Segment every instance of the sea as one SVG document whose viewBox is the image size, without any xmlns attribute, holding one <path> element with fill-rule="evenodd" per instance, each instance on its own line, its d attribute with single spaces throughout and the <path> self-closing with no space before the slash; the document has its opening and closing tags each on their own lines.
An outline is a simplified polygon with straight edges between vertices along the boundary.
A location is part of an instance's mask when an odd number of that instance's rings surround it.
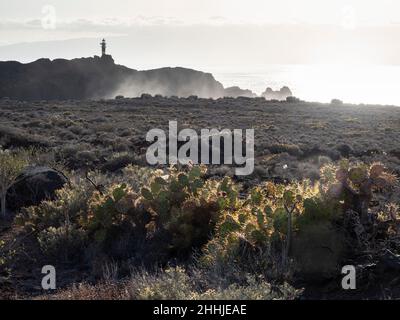
<svg viewBox="0 0 400 320">
<path fill-rule="evenodd" d="M 240 66 L 208 67 L 202 69 L 213 74 L 216 80 L 220 81 L 225 87 L 238 86 L 244 89 L 249 89 L 259 95 L 268 87 L 277 90 L 284 86 L 288 86 L 292 91 L 294 96 L 306 101 L 327 103 L 334 99 L 339 99 L 346 103 L 359 104 L 369 104 L 392 105 L 400 106 L 400 66 L 390 65 L 317 65 L 267 65 L 248 68 Z"/>
</svg>

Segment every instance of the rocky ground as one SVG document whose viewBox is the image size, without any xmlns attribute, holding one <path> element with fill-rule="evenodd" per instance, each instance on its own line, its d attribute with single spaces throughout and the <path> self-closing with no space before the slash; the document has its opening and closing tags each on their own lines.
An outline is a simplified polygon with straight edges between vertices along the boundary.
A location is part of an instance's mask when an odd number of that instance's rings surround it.
<svg viewBox="0 0 400 320">
<path fill-rule="evenodd" d="M 185 99 L 154 97 L 142 97 L 144 98 L 94 101 L 27 102 L 0 100 L 0 144 L 4 147 L 48 147 L 62 155 L 69 166 L 76 170 L 85 165 L 96 169 L 113 170 L 110 160 L 128 154 L 134 158 L 143 155 L 146 149 L 145 136 L 150 129 L 157 128 L 168 129 L 168 121 L 176 120 L 180 129 L 189 128 L 197 130 L 210 128 L 225 129 L 255 129 L 255 141 L 256 173 L 263 177 L 298 178 L 315 178 L 321 162 L 347 157 L 369 162 L 382 159 L 394 171 L 400 173 L 400 108 L 385 106 L 355 105 L 335 105 L 300 102 L 296 103 L 278 102 L 270 102 L 260 98 L 250 99 L 244 98 L 232 99 L 228 98 L 215 100 L 190 98 Z"/>
</svg>

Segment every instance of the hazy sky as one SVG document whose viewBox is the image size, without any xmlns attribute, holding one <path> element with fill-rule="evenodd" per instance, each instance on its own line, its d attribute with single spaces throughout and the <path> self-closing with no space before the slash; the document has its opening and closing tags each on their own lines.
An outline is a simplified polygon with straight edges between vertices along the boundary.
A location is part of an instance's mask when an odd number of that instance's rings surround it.
<svg viewBox="0 0 400 320">
<path fill-rule="evenodd" d="M 167 18 L 172 18 L 186 23 L 205 22 L 218 18 L 222 18 L 235 23 L 290 23 L 294 22 L 320 24 L 341 24 L 343 19 L 343 12 L 351 7 L 357 15 L 359 24 L 376 24 L 385 25 L 400 22 L 400 3 L 396 0 L 289 0 L 249 0 L 245 1 L 229 0 L 117 0 L 110 1 L 86 0 L 6 0 L 1 0 L 0 7 L 0 18 L 13 20 L 36 19 L 41 17 L 41 8 L 46 5 L 52 5 L 57 9 L 57 13 L 60 19 L 77 19 L 81 18 L 88 19 L 122 18 L 134 21 L 137 16 Z"/>
<path fill-rule="evenodd" d="M 98 42 L 104 36 L 109 41 L 110 52 L 118 62 L 138 69 L 170 65 L 180 65 L 196 67 L 213 66 L 226 67 L 244 65 L 256 67 L 265 64 L 312 64 L 317 63 L 336 64 L 400 64 L 400 0 L 252 0 L 115 0 L 111 1 L 79 0 L 0 0 L 0 60 L 12 60 L 29 61 L 42 57 L 63 57 L 68 58 L 98 54 Z"/>
</svg>

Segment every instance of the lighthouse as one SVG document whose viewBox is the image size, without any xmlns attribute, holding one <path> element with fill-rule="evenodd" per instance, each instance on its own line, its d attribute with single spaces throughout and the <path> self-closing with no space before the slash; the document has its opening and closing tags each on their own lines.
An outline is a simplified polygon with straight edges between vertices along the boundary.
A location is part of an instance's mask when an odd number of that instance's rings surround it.
<svg viewBox="0 0 400 320">
<path fill-rule="evenodd" d="M 112 64 L 114 64 L 114 60 L 111 55 L 107 54 L 106 53 L 106 43 L 105 39 L 103 39 L 100 44 L 101 48 L 101 55 L 100 60 L 103 65 Z"/>
<path fill-rule="evenodd" d="M 104 38 L 100 44 L 101 45 L 101 49 L 102 55 L 100 56 L 104 57 L 106 54 L 106 42 Z"/>
</svg>

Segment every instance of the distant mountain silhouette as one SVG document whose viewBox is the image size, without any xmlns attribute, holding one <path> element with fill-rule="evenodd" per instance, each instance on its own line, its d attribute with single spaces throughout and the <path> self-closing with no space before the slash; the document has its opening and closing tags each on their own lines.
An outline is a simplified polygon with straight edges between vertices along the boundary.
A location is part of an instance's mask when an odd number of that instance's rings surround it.
<svg viewBox="0 0 400 320">
<path fill-rule="evenodd" d="M 224 96 L 225 91 L 221 83 L 215 80 L 211 74 L 184 68 L 166 68 L 144 71 L 139 71 L 115 64 L 113 58 L 109 55 L 100 56 L 70 60 L 60 59 L 51 60 L 47 59 L 40 59 L 31 63 L 24 64 L 14 61 L 0 62 L 0 97 L 8 97 L 13 99 L 30 100 L 77 99 L 93 99 L 114 97 L 115 95 L 138 96 L 144 93 L 186 97 L 192 95 L 215 98 Z"/>
</svg>

